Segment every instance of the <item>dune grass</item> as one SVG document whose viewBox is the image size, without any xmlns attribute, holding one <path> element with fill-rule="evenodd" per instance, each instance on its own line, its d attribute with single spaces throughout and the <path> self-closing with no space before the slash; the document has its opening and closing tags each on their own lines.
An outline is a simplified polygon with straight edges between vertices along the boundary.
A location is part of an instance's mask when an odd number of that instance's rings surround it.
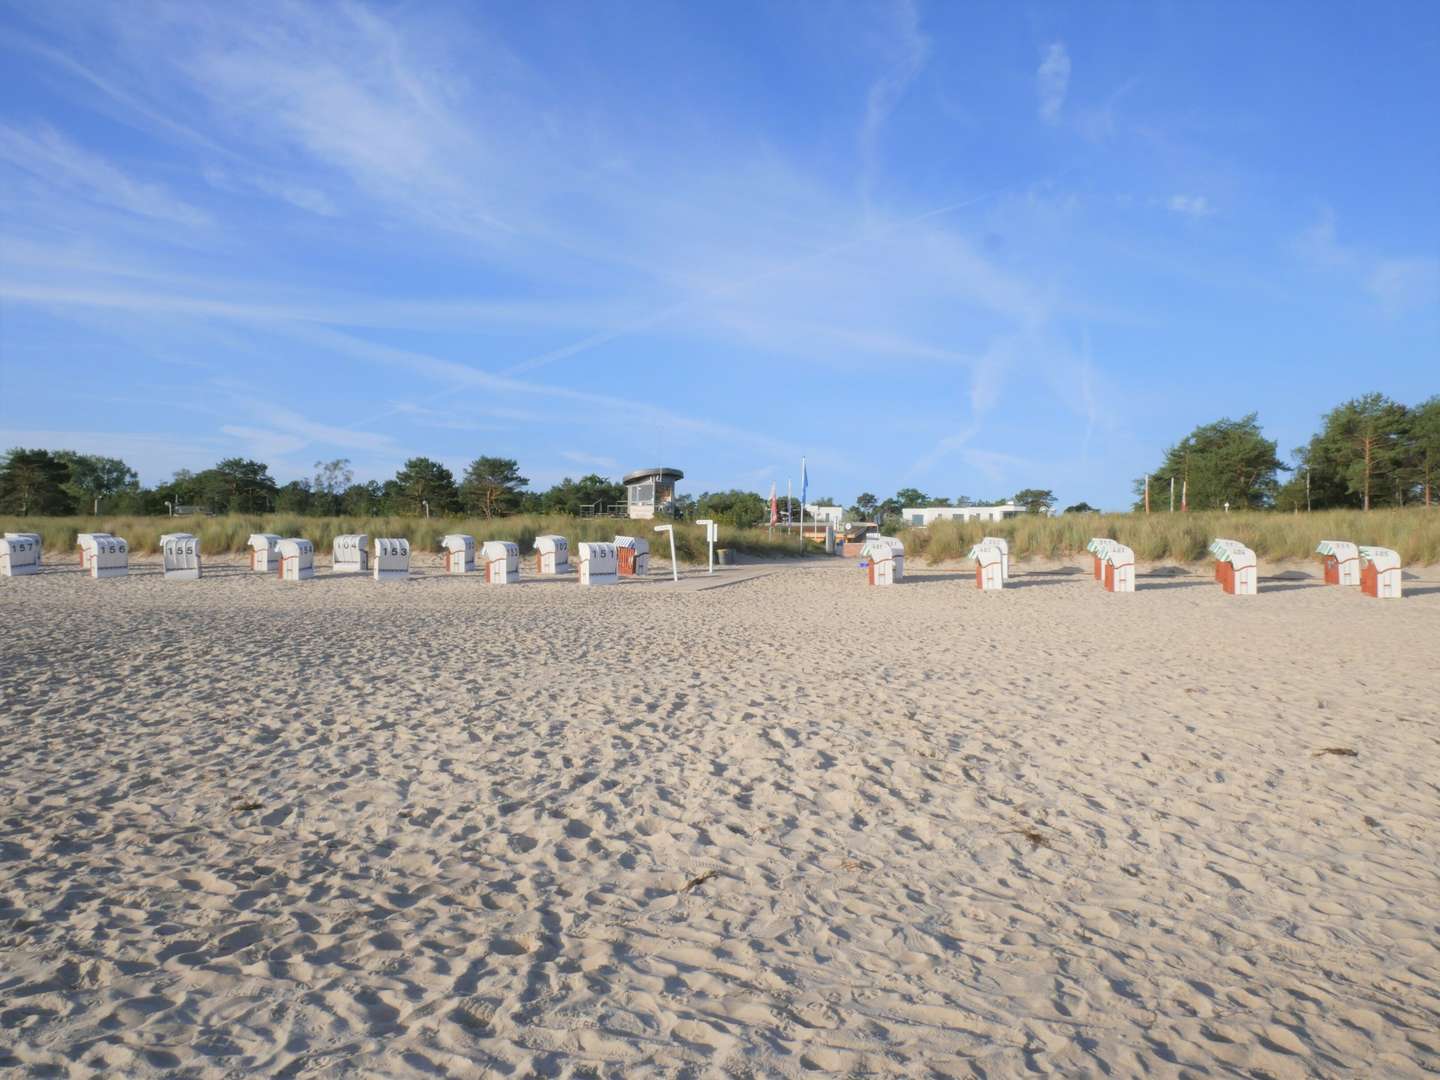
<svg viewBox="0 0 1440 1080">
<path fill-rule="evenodd" d="M 1332 510 L 1303 514 L 1268 512 L 1195 512 L 1183 514 L 1075 514 L 1046 517 L 1026 515 L 1001 522 L 980 523 L 938 522 L 927 528 L 909 528 L 900 533 L 907 552 L 932 563 L 966 557 L 973 544 L 986 535 L 1007 538 L 1012 556 L 1058 558 L 1084 554 L 1089 539 L 1099 536 L 1121 540 L 1143 560 L 1203 561 L 1212 538 L 1223 537 L 1239 540 L 1266 560 L 1311 558 L 1321 539 L 1338 539 L 1395 549 L 1405 565 L 1440 564 L 1440 508 L 1416 508 L 1387 510 Z"/>
<path fill-rule="evenodd" d="M 1203 562 L 1209 542 L 1218 535 L 1239 540 L 1267 559 L 1309 559 L 1321 539 L 1344 539 L 1396 549 L 1406 565 L 1440 564 L 1440 509 L 1332 510 L 1299 515 L 1270 512 L 1159 514 L 1076 514 L 1045 517 L 1026 515 L 996 523 L 938 522 L 929 527 L 900 530 L 908 554 L 930 563 L 965 558 L 973 544 L 987 534 L 1006 537 L 1014 558 L 1060 558 L 1084 554 L 1086 542 L 1097 535 L 1121 540 L 1146 561 Z M 281 514 L 178 518 L 135 516 L 0 518 L 0 530 L 40 532 L 47 552 L 73 552 L 80 531 L 105 531 L 124 537 L 135 554 L 157 553 L 161 533 L 178 530 L 196 533 L 206 554 L 243 553 L 251 532 L 307 537 L 321 553 L 329 552 L 334 535 L 345 533 L 407 538 L 418 552 L 436 552 L 445 533 L 468 533 L 481 542 L 490 539 L 512 540 L 529 553 L 536 535 L 555 532 L 573 542 L 612 540 L 617 533 L 648 537 L 656 554 L 666 554 L 667 542 L 648 522 L 558 515 L 523 515 L 493 519 L 314 517 Z M 765 529 L 721 529 L 721 546 L 763 557 L 797 556 L 819 550 L 779 531 L 771 538 Z M 703 527 L 681 524 L 675 530 L 678 559 L 692 564 L 706 561 Z"/>
<path fill-rule="evenodd" d="M 562 515 L 521 515 L 504 518 L 429 519 L 409 517 L 314 517 L 284 514 L 254 515 L 233 514 L 213 517 L 197 516 L 171 518 L 143 516 L 0 517 L 0 531 L 40 532 L 46 552 L 73 553 L 79 532 L 106 532 L 125 538 L 133 554 L 158 553 L 160 536 L 167 532 L 192 532 L 200 538 L 202 550 L 208 554 L 248 552 L 247 537 L 256 532 L 309 539 L 320 553 L 329 553 L 335 535 L 362 532 L 372 537 L 405 537 L 416 552 L 437 552 L 446 533 L 467 533 L 480 542 L 493 539 L 515 541 L 525 553 L 532 549 L 534 536 L 550 533 L 566 536 L 572 543 L 613 540 L 616 535 L 635 535 L 649 540 L 654 554 L 668 557 L 668 542 L 649 522 L 602 518 L 578 518 Z M 765 557 L 798 556 L 804 553 L 800 540 L 777 533 L 772 539 L 764 529 L 720 529 L 720 546 Z M 704 527 L 680 524 L 675 528 L 676 554 L 681 562 L 703 563 L 707 556 Z"/>
</svg>

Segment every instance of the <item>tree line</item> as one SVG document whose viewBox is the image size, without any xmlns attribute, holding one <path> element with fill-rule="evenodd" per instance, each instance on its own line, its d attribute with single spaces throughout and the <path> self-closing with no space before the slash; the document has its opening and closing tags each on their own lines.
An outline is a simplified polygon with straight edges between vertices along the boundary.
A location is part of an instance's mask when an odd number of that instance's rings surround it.
<svg viewBox="0 0 1440 1080">
<path fill-rule="evenodd" d="M 1149 475 L 1151 510 L 1168 510 L 1172 478 L 1177 510 L 1183 497 L 1190 509 L 1243 508 L 1293 510 L 1431 505 L 1440 483 L 1440 394 L 1410 408 L 1376 392 L 1341 403 L 1322 417 L 1320 429 L 1305 445 L 1293 450 L 1290 464 L 1280 460 L 1277 442 L 1265 438 L 1255 413 L 1202 425 L 1166 451 L 1159 467 Z M 1135 510 L 1145 509 L 1145 476 L 1135 480 Z"/>
<path fill-rule="evenodd" d="M 277 484 L 265 463 L 233 456 L 197 473 L 183 469 L 155 487 L 141 487 L 136 472 L 120 459 L 71 451 L 15 448 L 0 456 L 0 512 L 25 515 L 110 514 L 164 514 L 184 508 L 219 514 L 277 512 L 322 516 L 447 515 L 503 516 L 518 513 L 603 513 L 626 502 L 626 488 L 617 481 L 594 474 L 565 479 L 543 491 L 532 491 L 515 458 L 477 456 L 458 478 L 443 463 L 424 457 L 410 458 L 390 480 L 357 482 L 347 459 L 316 462 L 313 477 Z M 1344 402 L 1324 415 L 1319 432 L 1283 463 L 1276 442 L 1265 438 L 1256 414 L 1203 424 L 1166 451 L 1158 468 L 1148 475 L 1151 509 L 1167 510 L 1172 478 L 1178 510 L 1182 496 L 1191 509 L 1307 509 L 1431 505 L 1440 484 L 1440 394 L 1410 408 L 1377 393 Z M 885 522 L 899 518 L 902 508 L 988 506 L 1011 500 L 1032 513 L 1050 513 L 1057 502 L 1051 490 L 1026 487 L 1007 500 L 932 496 L 910 486 L 883 500 L 866 491 L 845 511 L 849 520 Z M 755 492 L 730 490 L 677 496 L 674 509 L 681 518 L 709 518 L 736 528 L 769 521 L 769 500 Z M 1146 476 L 1135 480 L 1135 510 L 1145 509 Z M 1093 512 L 1083 501 L 1065 508 L 1065 512 Z M 837 505 L 823 497 L 818 505 Z"/>
<path fill-rule="evenodd" d="M 459 478 L 440 462 L 424 457 L 410 458 L 390 480 L 357 482 L 348 459 L 315 462 L 313 477 L 277 484 L 265 463 L 240 457 L 227 458 L 202 471 L 179 470 L 168 480 L 149 488 L 140 486 L 136 472 L 120 459 L 74 452 L 13 448 L 0 461 L 0 512 L 28 515 L 63 515 L 94 512 L 154 515 L 198 511 L 217 514 L 278 512 L 317 516 L 470 515 L 492 518 L 519 513 L 599 514 L 627 503 L 624 484 L 596 474 L 564 479 L 546 490 L 532 492 L 515 459 L 485 455 L 474 459 Z M 730 527 L 749 527 L 769 522 L 769 500 L 755 491 L 727 490 L 676 496 L 673 510 L 681 519 L 709 518 Z M 846 513 L 851 520 L 876 521 L 898 518 L 902 507 L 992 505 L 1006 500 L 932 497 L 908 487 L 883 501 L 865 492 Z M 1055 501 L 1051 491 L 1026 489 L 1013 498 L 1035 512 L 1047 512 Z M 799 519 L 799 501 L 792 499 L 793 517 Z M 833 498 L 820 498 L 818 505 L 835 505 Z M 779 505 L 783 518 L 787 502 L 781 498 Z"/>
<path fill-rule="evenodd" d="M 67 451 L 15 448 L 0 458 L 0 511 L 28 515 L 61 515 L 99 511 L 114 514 L 163 514 L 196 510 L 215 514 L 279 512 L 321 516 L 342 515 L 358 516 L 466 513 L 490 517 L 529 511 L 579 514 L 583 508 L 624 501 L 624 486 L 596 475 L 564 480 L 545 492 L 531 492 L 514 459 L 481 456 L 473 461 L 458 480 L 447 466 L 423 456 L 408 460 L 391 480 L 356 482 L 348 458 L 315 463 L 314 477 L 278 484 L 265 463 L 238 457 L 227 458 L 202 471 L 178 470 L 170 479 L 152 487 L 142 487 L 134 470 L 118 459 Z"/>
<path fill-rule="evenodd" d="M 392 479 L 357 482 L 348 459 L 315 462 L 313 477 L 278 485 L 265 463 L 240 457 L 225 458 L 204 471 L 177 470 L 170 479 L 152 487 L 140 486 L 136 472 L 120 459 L 68 451 L 14 448 L 0 458 L 0 513 L 53 516 L 92 513 L 158 515 L 173 513 L 289 513 L 314 516 L 469 515 L 491 518 L 520 513 L 599 514 L 626 503 L 626 490 L 622 483 L 594 474 L 565 479 L 543 491 L 531 491 L 515 459 L 487 456 L 475 458 L 458 480 L 447 466 L 426 457 L 409 458 Z M 1009 500 L 933 497 L 912 487 L 883 500 L 863 492 L 845 514 L 850 520 L 883 522 L 898 519 L 904 507 L 990 506 L 1013 500 L 1033 513 L 1048 513 L 1056 501 L 1051 490 L 1024 489 Z M 770 520 L 769 500 L 759 493 L 734 489 L 677 496 L 672 510 L 682 519 L 708 518 L 731 527 L 761 526 Z M 799 519 L 799 501 L 778 499 L 781 518 Z M 811 505 L 837 505 L 833 498 L 821 497 Z M 1067 511 L 1094 509 L 1082 503 Z"/>
</svg>

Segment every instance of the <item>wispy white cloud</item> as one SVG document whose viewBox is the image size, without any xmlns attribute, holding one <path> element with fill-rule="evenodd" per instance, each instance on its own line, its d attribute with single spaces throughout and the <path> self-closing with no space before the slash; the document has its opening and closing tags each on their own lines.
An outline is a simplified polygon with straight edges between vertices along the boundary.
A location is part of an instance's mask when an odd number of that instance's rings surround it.
<svg viewBox="0 0 1440 1080">
<path fill-rule="evenodd" d="M 1313 265 L 1336 267 L 1351 265 L 1357 256 L 1355 252 L 1339 243 L 1337 236 L 1335 215 L 1332 209 L 1325 207 L 1320 212 L 1316 220 L 1299 232 L 1294 245 L 1298 254 Z"/>
<path fill-rule="evenodd" d="M 893 26 L 888 34 L 884 71 L 871 85 L 866 97 L 866 107 L 859 135 L 862 196 L 869 201 L 878 177 L 881 139 L 884 126 L 914 80 L 923 70 L 929 54 L 929 40 L 920 30 L 918 14 L 912 0 L 903 0 L 888 10 L 893 20 Z"/>
<path fill-rule="evenodd" d="M 1036 74 L 1036 87 L 1040 120 L 1050 124 L 1059 123 L 1068 92 L 1071 69 L 1071 62 L 1065 43 L 1057 40 L 1046 47 Z"/>
<path fill-rule="evenodd" d="M 298 208 L 326 217 L 336 217 L 340 212 L 333 200 L 318 188 L 282 177 L 257 172 L 243 173 L 212 166 L 203 170 L 204 178 L 215 188 L 230 193 L 257 193 L 282 201 Z"/>
<path fill-rule="evenodd" d="M 284 452 L 313 444 L 344 449 L 383 452 L 395 449 L 395 439 L 387 433 L 316 421 L 289 407 L 271 402 L 255 396 L 246 384 L 227 379 L 217 379 L 212 382 L 218 389 L 230 391 L 230 406 L 243 410 L 265 427 L 261 428 L 243 427 L 247 431 L 258 432 L 275 439 L 283 437 L 295 440 L 295 444 Z"/>
<path fill-rule="evenodd" d="M 577 451 L 561 451 L 560 456 L 569 461 L 584 467 L 609 472 L 613 472 L 619 469 L 620 465 L 614 458 Z"/>
<path fill-rule="evenodd" d="M 12 169 L 30 174 L 48 186 L 75 193 L 92 202 L 108 205 L 138 216 L 192 228 L 207 225 L 210 219 L 205 212 L 170 193 L 164 186 L 136 179 L 106 159 L 87 150 L 53 129 L 44 126 L 28 133 L 10 125 L 0 124 L 0 160 Z"/>
<path fill-rule="evenodd" d="M 221 426 L 220 431 L 244 443 L 247 456 L 257 460 L 270 460 L 287 455 L 310 444 L 309 440 L 293 435 L 262 428 L 239 425 L 226 424 Z"/>
<path fill-rule="evenodd" d="M 1132 78 L 1123 82 L 1098 105 L 1078 105 L 1072 107 L 1071 112 L 1075 129 L 1083 138 L 1094 143 L 1104 143 L 1116 137 L 1121 132 L 1120 113 L 1120 102 L 1139 85 L 1139 79 Z"/>
<path fill-rule="evenodd" d="M 1215 210 L 1206 196 L 1194 194 L 1177 194 L 1172 195 L 1165 204 L 1172 212 L 1191 217 L 1204 217 L 1213 214 Z"/>
<path fill-rule="evenodd" d="M 606 411 L 607 420 L 613 424 L 643 424 L 652 429 L 664 427 L 674 432 L 723 440 L 782 458 L 798 457 L 803 451 L 796 443 L 713 419 L 684 414 L 653 399 L 631 399 L 608 393 L 565 385 L 539 383 L 492 373 L 469 364 L 413 349 L 401 349 L 364 340 L 331 328 L 300 325 L 290 328 L 297 338 L 333 352 L 392 368 L 398 365 L 443 385 L 432 397 L 453 400 L 458 388 L 577 404 Z M 381 418 L 377 416 L 362 421 L 367 423 Z"/>
<path fill-rule="evenodd" d="M 1386 316 L 1394 318 L 1415 310 L 1440 307 L 1440 258 L 1429 255 L 1406 255 L 1378 254 L 1340 240 L 1334 211 L 1325 206 L 1314 222 L 1302 230 L 1295 239 L 1294 249 L 1301 259 L 1316 269 L 1344 275 L 1354 282 Z"/>
<path fill-rule="evenodd" d="M 410 401 L 397 401 L 390 404 L 394 414 L 413 419 L 421 429 L 441 429 L 463 431 L 501 430 L 501 425 L 482 423 L 478 417 L 458 411 L 432 408 Z M 504 410 L 485 410 L 486 414 L 491 417 Z"/>
<path fill-rule="evenodd" d="M 184 315 L 238 321 L 292 321 L 355 327 L 418 329 L 478 329 L 498 327 L 574 327 L 599 320 L 623 317 L 630 308 L 629 301 L 598 301 L 448 299 L 398 300 L 386 297 L 336 298 L 320 294 L 298 302 L 264 299 L 261 287 L 248 281 L 223 282 L 161 274 L 148 278 L 158 284 L 205 288 L 205 294 L 109 281 L 123 274 L 125 268 L 102 262 L 95 264 L 93 274 L 59 274 L 73 283 L 36 283 L 22 279 L 23 262 L 11 263 L 0 253 L 0 267 L 8 267 L 12 277 L 0 278 L 0 296 L 10 301 L 62 307 L 95 308 L 156 315 Z M 68 265 L 61 261 L 50 268 L 62 272 Z M 83 264 L 77 261 L 68 264 L 78 271 Z"/>
<path fill-rule="evenodd" d="M 1386 314 L 1393 316 L 1415 309 L 1440 305 L 1440 258 L 1425 256 L 1383 257 L 1376 260 L 1368 271 L 1366 287 Z"/>
</svg>

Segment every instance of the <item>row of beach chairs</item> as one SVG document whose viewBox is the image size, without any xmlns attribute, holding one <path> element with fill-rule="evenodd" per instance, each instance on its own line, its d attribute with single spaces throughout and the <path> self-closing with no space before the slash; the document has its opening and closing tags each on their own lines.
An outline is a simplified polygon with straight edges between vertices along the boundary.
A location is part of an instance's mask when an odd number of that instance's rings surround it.
<svg viewBox="0 0 1440 1080">
<path fill-rule="evenodd" d="M 1316 550 L 1323 560 L 1326 584 L 1359 586 L 1364 594 L 1378 598 L 1400 598 L 1402 589 L 1400 557 L 1394 550 L 1325 539 Z M 1208 548 L 1215 561 L 1215 577 L 1226 594 L 1253 595 L 1258 592 L 1257 560 L 1253 551 L 1237 540 L 1218 538 Z M 1093 576 L 1109 592 L 1134 592 L 1136 587 L 1134 550 L 1114 539 L 1097 537 L 1086 545 L 1093 558 Z M 861 567 L 867 570 L 869 585 L 890 586 L 904 579 L 904 546 L 895 537 L 873 536 L 863 545 Z M 968 556 L 974 561 L 977 587 L 984 591 L 1001 590 L 1010 579 L 1008 543 L 1004 538 L 986 537 L 973 546 Z"/>
<path fill-rule="evenodd" d="M 1360 588 L 1364 595 L 1379 598 L 1402 597 L 1401 561 L 1395 550 L 1324 539 L 1315 552 L 1322 558 L 1325 584 Z M 335 536 L 332 546 L 332 573 L 370 573 L 376 581 L 408 577 L 411 551 L 406 538 L 371 538 L 364 533 Z M 520 552 L 517 543 L 493 540 L 479 544 L 468 534 L 447 534 L 442 541 L 445 570 L 451 574 L 481 573 L 490 584 L 510 584 L 519 580 Z M 617 535 L 612 542 L 578 544 L 578 570 L 580 585 L 614 584 L 624 576 L 647 576 L 649 569 L 649 543 L 644 538 Z M 249 539 L 251 570 L 276 574 L 283 580 L 303 580 L 314 576 L 314 546 L 309 540 L 254 533 Z M 1239 541 L 1218 537 L 1208 548 L 1215 561 L 1215 577 L 1227 595 L 1255 595 L 1258 591 L 1256 554 Z M 1133 550 L 1113 539 L 1098 537 L 1088 543 L 1095 578 L 1110 592 L 1135 592 L 1135 558 Z M 94 579 L 128 574 L 128 545 L 124 539 L 104 533 L 81 533 L 77 539 L 81 565 Z M 871 585 L 888 586 L 904 580 L 904 545 L 897 537 L 871 536 L 862 547 L 862 564 Z M 168 533 L 161 536 L 163 572 L 166 579 L 195 580 L 201 576 L 200 541 L 190 533 Z M 986 591 L 1001 590 L 1010 578 L 1008 543 L 1004 538 L 986 537 L 972 548 L 977 588 Z M 6 533 L 0 543 L 0 577 L 37 573 L 41 563 L 41 536 L 35 533 Z M 552 576 L 570 572 L 569 543 L 564 536 L 548 534 L 534 538 L 534 574 Z"/>
<path fill-rule="evenodd" d="M 371 538 L 365 534 L 341 534 L 332 542 L 332 573 L 370 574 L 377 581 L 409 577 L 412 548 L 406 538 Z M 445 571 L 451 574 L 481 573 L 489 584 L 513 584 L 520 579 L 520 550 L 517 543 L 491 540 L 478 545 L 472 535 L 448 534 L 442 540 Z M 581 543 L 577 546 L 579 583 L 583 585 L 617 584 L 621 577 L 648 575 L 650 552 L 646 538 L 617 535 L 613 542 Z M 303 538 L 283 538 L 275 534 L 252 534 L 248 541 L 251 571 L 276 574 L 281 580 L 304 580 L 315 576 L 314 544 Z M 77 538 L 80 565 L 93 579 L 127 575 L 129 567 L 128 544 L 123 538 L 104 533 L 80 533 Z M 168 533 L 161 536 L 162 570 L 166 580 L 198 580 L 203 572 L 199 538 L 190 533 Z M 40 571 L 42 538 L 36 533 L 6 533 L 0 544 L 0 576 L 19 576 Z M 534 538 L 534 572 L 541 577 L 570 573 L 570 544 L 565 537 L 549 534 Z"/>
</svg>

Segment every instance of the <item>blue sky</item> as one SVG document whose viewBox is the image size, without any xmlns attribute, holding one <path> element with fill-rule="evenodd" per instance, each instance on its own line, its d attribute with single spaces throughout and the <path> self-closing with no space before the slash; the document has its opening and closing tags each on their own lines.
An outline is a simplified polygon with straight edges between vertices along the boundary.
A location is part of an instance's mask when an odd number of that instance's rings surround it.
<svg viewBox="0 0 1440 1080">
<path fill-rule="evenodd" d="M 125 457 L 149 482 L 235 454 L 265 459 L 281 481 L 309 474 L 317 458 L 350 457 L 360 478 L 387 478 L 407 456 L 432 455 L 459 470 L 477 454 L 513 455 L 538 487 L 566 476 L 666 463 L 686 470 L 685 490 L 784 487 L 808 454 L 813 495 L 887 494 L 908 485 L 939 495 L 1002 496 L 1032 485 L 1110 508 L 1128 505 L 1130 483 L 1195 424 L 1254 411 L 1287 454 L 1339 400 L 1375 389 L 1412 403 L 1440 390 L 1440 4 L 828 4 L 0 4 L 0 443 L 68 447 Z"/>
</svg>

